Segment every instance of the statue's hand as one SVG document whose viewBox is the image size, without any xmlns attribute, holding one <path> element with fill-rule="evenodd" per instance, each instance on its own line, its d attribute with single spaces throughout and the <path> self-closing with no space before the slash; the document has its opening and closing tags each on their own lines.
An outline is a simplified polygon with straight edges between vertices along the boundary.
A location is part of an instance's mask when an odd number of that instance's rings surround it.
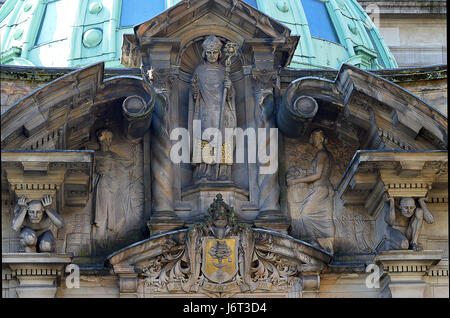
<svg viewBox="0 0 450 318">
<path fill-rule="evenodd" d="M 224 87 L 228 89 L 228 91 L 231 87 L 232 83 L 230 79 L 225 79 L 224 83 Z"/>
<path fill-rule="evenodd" d="M 22 195 L 18 198 L 18 202 L 17 204 L 22 207 L 25 207 L 27 204 L 27 198 L 23 195 Z"/>
<path fill-rule="evenodd" d="M 42 199 L 41 201 L 43 206 L 46 207 L 50 206 L 52 203 L 52 197 L 49 195 L 45 195 Z"/>
<path fill-rule="evenodd" d="M 195 99 L 198 97 L 199 91 L 199 81 L 198 76 L 199 75 L 195 74 L 192 79 L 191 82 L 191 86 L 193 95 Z"/>
</svg>

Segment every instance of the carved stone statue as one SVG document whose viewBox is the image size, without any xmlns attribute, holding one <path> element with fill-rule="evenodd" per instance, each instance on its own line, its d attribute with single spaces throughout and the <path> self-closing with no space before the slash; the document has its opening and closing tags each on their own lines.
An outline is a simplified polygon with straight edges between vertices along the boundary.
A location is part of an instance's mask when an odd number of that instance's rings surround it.
<svg viewBox="0 0 450 318">
<path fill-rule="evenodd" d="M 14 209 L 14 215 L 12 223 L 13 230 L 17 232 L 20 230 L 20 244 L 24 247 L 26 252 L 53 252 L 55 248 L 55 238 L 50 228 L 53 223 L 58 228 L 62 228 L 64 224 L 64 221 L 61 215 L 56 212 L 56 210 L 50 207 L 52 203 L 52 197 L 49 195 L 44 196 L 41 200 L 33 200 L 27 203 L 27 198 L 23 195 L 18 198 L 18 201 Z"/>
<path fill-rule="evenodd" d="M 425 203 L 425 198 L 419 198 L 418 201 L 421 207 L 417 207 L 414 199 L 410 197 L 405 197 L 400 200 L 400 209 L 401 215 L 409 219 L 409 223 L 405 234 L 392 227 L 396 224 L 395 205 L 394 198 L 388 198 L 390 205 L 389 211 L 386 217 L 386 221 L 389 225 L 388 230 L 388 241 L 389 249 L 411 249 L 417 251 L 423 250 L 423 247 L 418 244 L 418 239 L 424 219 L 429 224 L 434 223 L 434 218 L 431 212 L 427 207 Z"/>
<path fill-rule="evenodd" d="M 132 160 L 122 157 L 110 150 L 113 136 L 112 132 L 106 129 L 103 129 L 97 132 L 98 141 L 100 145 L 100 150 L 95 153 L 95 168 L 96 172 L 95 187 L 95 196 L 94 239 L 101 245 L 105 245 L 109 239 L 115 239 L 120 232 L 124 228 L 126 221 L 126 211 L 123 211 L 122 205 L 117 202 L 120 196 L 119 179 L 132 164 Z"/>
<path fill-rule="evenodd" d="M 216 36 L 210 35 L 204 40 L 203 45 L 202 62 L 195 70 L 191 82 L 191 86 L 189 100 L 189 121 L 191 136 L 192 130 L 193 120 L 200 120 L 202 131 L 208 128 L 217 128 L 222 134 L 222 143 L 224 142 L 225 136 L 225 128 L 235 128 L 237 124 L 236 120 L 235 97 L 235 91 L 225 67 L 218 62 L 221 55 L 222 43 Z M 216 154 L 212 153 L 210 147 L 215 145 L 208 144 L 213 141 L 214 137 L 198 139 L 202 136 L 193 136 L 193 145 L 202 149 L 203 156 L 199 154 L 201 158 L 193 159 L 194 167 L 194 173 L 193 178 L 196 183 L 216 180 L 227 181 L 231 181 L 231 163 L 218 163 L 209 159 L 215 158 Z M 223 144 L 222 149 L 222 153 L 219 157 L 221 162 L 225 162 L 226 156 L 232 156 L 233 149 L 231 145 Z"/>
<path fill-rule="evenodd" d="M 333 201 L 334 191 L 330 182 L 331 168 L 331 158 L 329 153 L 325 147 L 326 139 L 322 130 L 316 130 L 311 133 L 310 142 L 312 145 L 319 149 L 312 162 L 312 173 L 305 176 L 296 177 L 295 173 L 287 178 L 287 184 L 289 188 L 302 183 L 310 183 L 312 187 L 308 192 L 301 205 L 300 208 L 291 208 L 292 228 L 292 235 L 306 241 L 314 243 L 318 243 L 327 249 L 331 249 L 330 243 L 327 239 L 331 240 L 334 236 L 334 226 L 332 218 L 333 214 Z"/>
</svg>

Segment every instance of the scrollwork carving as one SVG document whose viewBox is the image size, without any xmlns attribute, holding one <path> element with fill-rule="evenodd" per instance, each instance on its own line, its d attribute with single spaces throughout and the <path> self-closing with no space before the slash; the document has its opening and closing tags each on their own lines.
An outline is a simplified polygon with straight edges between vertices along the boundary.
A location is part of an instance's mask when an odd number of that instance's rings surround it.
<svg viewBox="0 0 450 318">
<path fill-rule="evenodd" d="M 293 255 L 302 255 L 301 260 L 293 258 L 288 258 L 280 254 L 282 247 L 277 244 L 269 233 L 254 232 L 249 225 L 237 222 L 233 209 L 224 202 L 222 196 L 218 194 L 208 210 L 208 213 L 204 221 L 191 227 L 180 244 L 170 241 L 166 242 L 163 253 L 149 260 L 142 268 L 142 273 L 144 288 L 149 288 L 151 292 L 174 292 L 178 291 L 202 293 L 215 297 L 227 297 L 239 292 L 254 291 L 288 291 L 301 281 L 302 271 L 306 269 L 316 272 L 321 267 L 306 255 L 302 254 L 301 248 L 297 249 Z"/>
</svg>

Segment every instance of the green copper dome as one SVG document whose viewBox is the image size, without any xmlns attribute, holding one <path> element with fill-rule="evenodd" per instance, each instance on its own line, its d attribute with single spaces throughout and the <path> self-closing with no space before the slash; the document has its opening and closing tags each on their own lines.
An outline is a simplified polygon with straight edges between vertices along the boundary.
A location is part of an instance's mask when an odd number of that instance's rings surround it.
<svg viewBox="0 0 450 318">
<path fill-rule="evenodd" d="M 133 26 L 148 20 L 181 0 L 7 0 L 0 10 L 0 37 L 1 43 L 0 63 L 31 66 L 62 67 L 78 67 L 105 60 L 106 67 L 120 67 L 121 48 L 124 34 L 133 34 Z M 342 63 L 349 63 L 365 69 L 396 68 L 397 63 L 374 24 L 356 0 L 248 0 L 244 1 L 287 26 L 291 30 L 293 35 L 300 35 L 300 40 L 290 68 L 339 68 Z"/>
</svg>

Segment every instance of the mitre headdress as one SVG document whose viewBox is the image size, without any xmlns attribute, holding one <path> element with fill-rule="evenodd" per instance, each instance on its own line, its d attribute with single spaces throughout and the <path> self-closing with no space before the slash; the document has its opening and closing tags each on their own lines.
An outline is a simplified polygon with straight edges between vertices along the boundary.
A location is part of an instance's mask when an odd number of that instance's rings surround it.
<svg viewBox="0 0 450 318">
<path fill-rule="evenodd" d="M 204 41 L 202 45 L 204 51 L 209 50 L 218 50 L 220 51 L 222 47 L 222 42 L 214 35 L 209 35 Z"/>
</svg>

